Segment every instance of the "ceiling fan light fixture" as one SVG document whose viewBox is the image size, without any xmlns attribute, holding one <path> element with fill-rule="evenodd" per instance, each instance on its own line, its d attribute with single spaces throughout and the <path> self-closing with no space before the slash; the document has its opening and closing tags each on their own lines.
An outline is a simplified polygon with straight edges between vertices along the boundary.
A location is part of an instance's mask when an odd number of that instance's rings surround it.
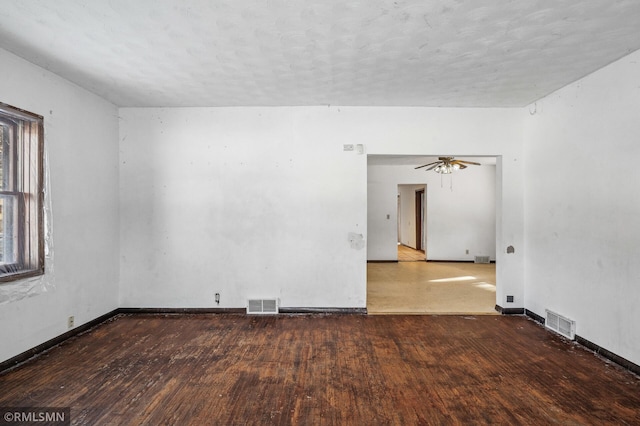
<svg viewBox="0 0 640 426">
<path fill-rule="evenodd" d="M 466 169 L 468 165 L 481 165 L 477 162 L 468 161 L 464 160 L 458 160 L 453 157 L 439 157 L 438 161 L 415 167 L 415 169 L 418 169 L 426 167 L 426 171 L 432 170 L 437 173 L 444 174 L 451 174 L 453 171 Z"/>
<path fill-rule="evenodd" d="M 453 170 L 450 164 L 441 164 L 443 165 L 439 165 L 433 170 L 436 172 L 442 174 L 451 174 Z"/>
</svg>

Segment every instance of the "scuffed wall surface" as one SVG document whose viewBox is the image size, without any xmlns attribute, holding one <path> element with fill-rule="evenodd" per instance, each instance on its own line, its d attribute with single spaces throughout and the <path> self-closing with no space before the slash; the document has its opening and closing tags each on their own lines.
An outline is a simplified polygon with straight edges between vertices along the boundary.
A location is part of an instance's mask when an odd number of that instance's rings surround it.
<svg viewBox="0 0 640 426">
<path fill-rule="evenodd" d="M 640 262 L 640 228 L 637 223 L 640 216 L 640 169 L 634 161 L 640 157 L 638 138 L 640 134 L 640 53 L 637 52 L 531 105 L 525 113 L 525 144 L 526 268 L 525 283 L 527 308 L 542 316 L 548 308 L 576 321 L 576 334 L 601 346 L 635 363 L 640 365 Z"/>
<path fill-rule="evenodd" d="M 366 253 L 353 236 L 362 235 L 364 247 L 367 243 L 367 155 L 345 150 L 343 145 L 361 145 L 370 154 L 439 152 L 502 155 L 510 159 L 505 199 L 497 203 L 508 206 L 501 227 L 510 244 L 519 244 L 522 227 L 519 168 L 511 166 L 520 158 L 520 114 L 513 109 L 482 110 L 413 108 L 297 107 L 289 108 L 215 108 L 121 109 L 120 143 L 121 151 L 121 306 L 130 307 L 244 307 L 247 298 L 278 297 L 284 307 L 366 307 Z M 519 256 L 505 262 L 507 290 L 521 301 L 522 268 L 518 268 Z M 214 293 L 221 293 L 221 305 L 214 305 Z"/>
<path fill-rule="evenodd" d="M 366 180 L 366 156 L 355 151 L 343 151 L 344 136 L 316 124 L 306 109 L 284 108 L 121 109 L 121 306 L 184 307 L 244 307 L 248 298 L 279 297 L 283 307 L 365 307 L 365 288 Z M 214 293 L 221 293 L 220 305 L 214 303 Z"/>
<path fill-rule="evenodd" d="M 117 308 L 118 276 L 118 183 L 117 110 L 113 105 L 60 78 L 0 49 L 1 76 L 0 81 L 0 101 L 44 116 L 45 146 L 48 155 L 51 203 L 52 245 L 55 249 L 54 264 L 45 264 L 46 280 L 56 285 L 48 291 L 0 306 L 0 361 L 8 359 L 67 331 L 68 316 L 74 316 L 74 324 L 78 326 Z"/>
</svg>

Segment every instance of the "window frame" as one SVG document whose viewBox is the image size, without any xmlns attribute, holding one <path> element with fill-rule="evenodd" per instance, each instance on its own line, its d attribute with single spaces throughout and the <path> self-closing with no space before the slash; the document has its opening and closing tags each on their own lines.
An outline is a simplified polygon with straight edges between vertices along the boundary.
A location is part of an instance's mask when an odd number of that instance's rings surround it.
<svg viewBox="0 0 640 426">
<path fill-rule="evenodd" d="M 7 230 L 4 225 L 11 221 L 11 237 L 14 242 L 12 246 L 15 257 L 11 263 L 0 263 L 0 284 L 43 275 L 45 271 L 44 207 L 44 119 L 40 115 L 0 102 L 0 122 L 3 126 L 11 128 L 9 137 L 2 140 L 2 185 L 0 189 L 0 198 L 11 199 L 15 206 L 8 211 L 3 203 L 2 219 L 4 235 Z M 31 190 L 21 187 L 26 172 L 30 181 L 35 178 L 35 184 Z M 24 123 L 29 123 L 28 136 L 29 140 L 25 143 L 24 134 L 19 136 L 18 131 Z M 34 225 L 28 225 L 27 222 L 34 219 L 38 222 Z M 3 254 L 7 245 L 3 235 Z M 9 177 L 9 189 L 5 186 Z M 37 245 L 34 250 L 33 245 Z"/>
</svg>

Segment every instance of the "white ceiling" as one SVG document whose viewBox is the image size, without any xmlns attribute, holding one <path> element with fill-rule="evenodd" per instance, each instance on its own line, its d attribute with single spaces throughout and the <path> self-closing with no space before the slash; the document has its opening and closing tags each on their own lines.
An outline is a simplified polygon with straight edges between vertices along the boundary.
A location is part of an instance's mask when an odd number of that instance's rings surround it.
<svg viewBox="0 0 640 426">
<path fill-rule="evenodd" d="M 321 0 L 0 0 L 0 46 L 73 82 L 121 106 L 266 106 L 270 105 L 471 106 L 523 106 L 640 48 L 640 0 L 436 0 Z"/>
</svg>

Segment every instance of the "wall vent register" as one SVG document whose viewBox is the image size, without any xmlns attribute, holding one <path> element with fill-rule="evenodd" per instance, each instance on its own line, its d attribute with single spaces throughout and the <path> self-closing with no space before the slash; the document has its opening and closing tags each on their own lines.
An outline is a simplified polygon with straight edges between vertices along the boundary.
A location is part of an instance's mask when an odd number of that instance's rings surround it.
<svg viewBox="0 0 640 426">
<path fill-rule="evenodd" d="M 563 316 L 549 310 L 546 311 L 545 327 L 569 339 L 574 340 L 575 338 L 575 321 L 569 319 Z"/>
<path fill-rule="evenodd" d="M 263 315 L 268 314 L 278 314 L 279 310 L 278 303 L 278 299 L 249 299 L 247 305 L 247 314 L 259 314 Z"/>
</svg>

